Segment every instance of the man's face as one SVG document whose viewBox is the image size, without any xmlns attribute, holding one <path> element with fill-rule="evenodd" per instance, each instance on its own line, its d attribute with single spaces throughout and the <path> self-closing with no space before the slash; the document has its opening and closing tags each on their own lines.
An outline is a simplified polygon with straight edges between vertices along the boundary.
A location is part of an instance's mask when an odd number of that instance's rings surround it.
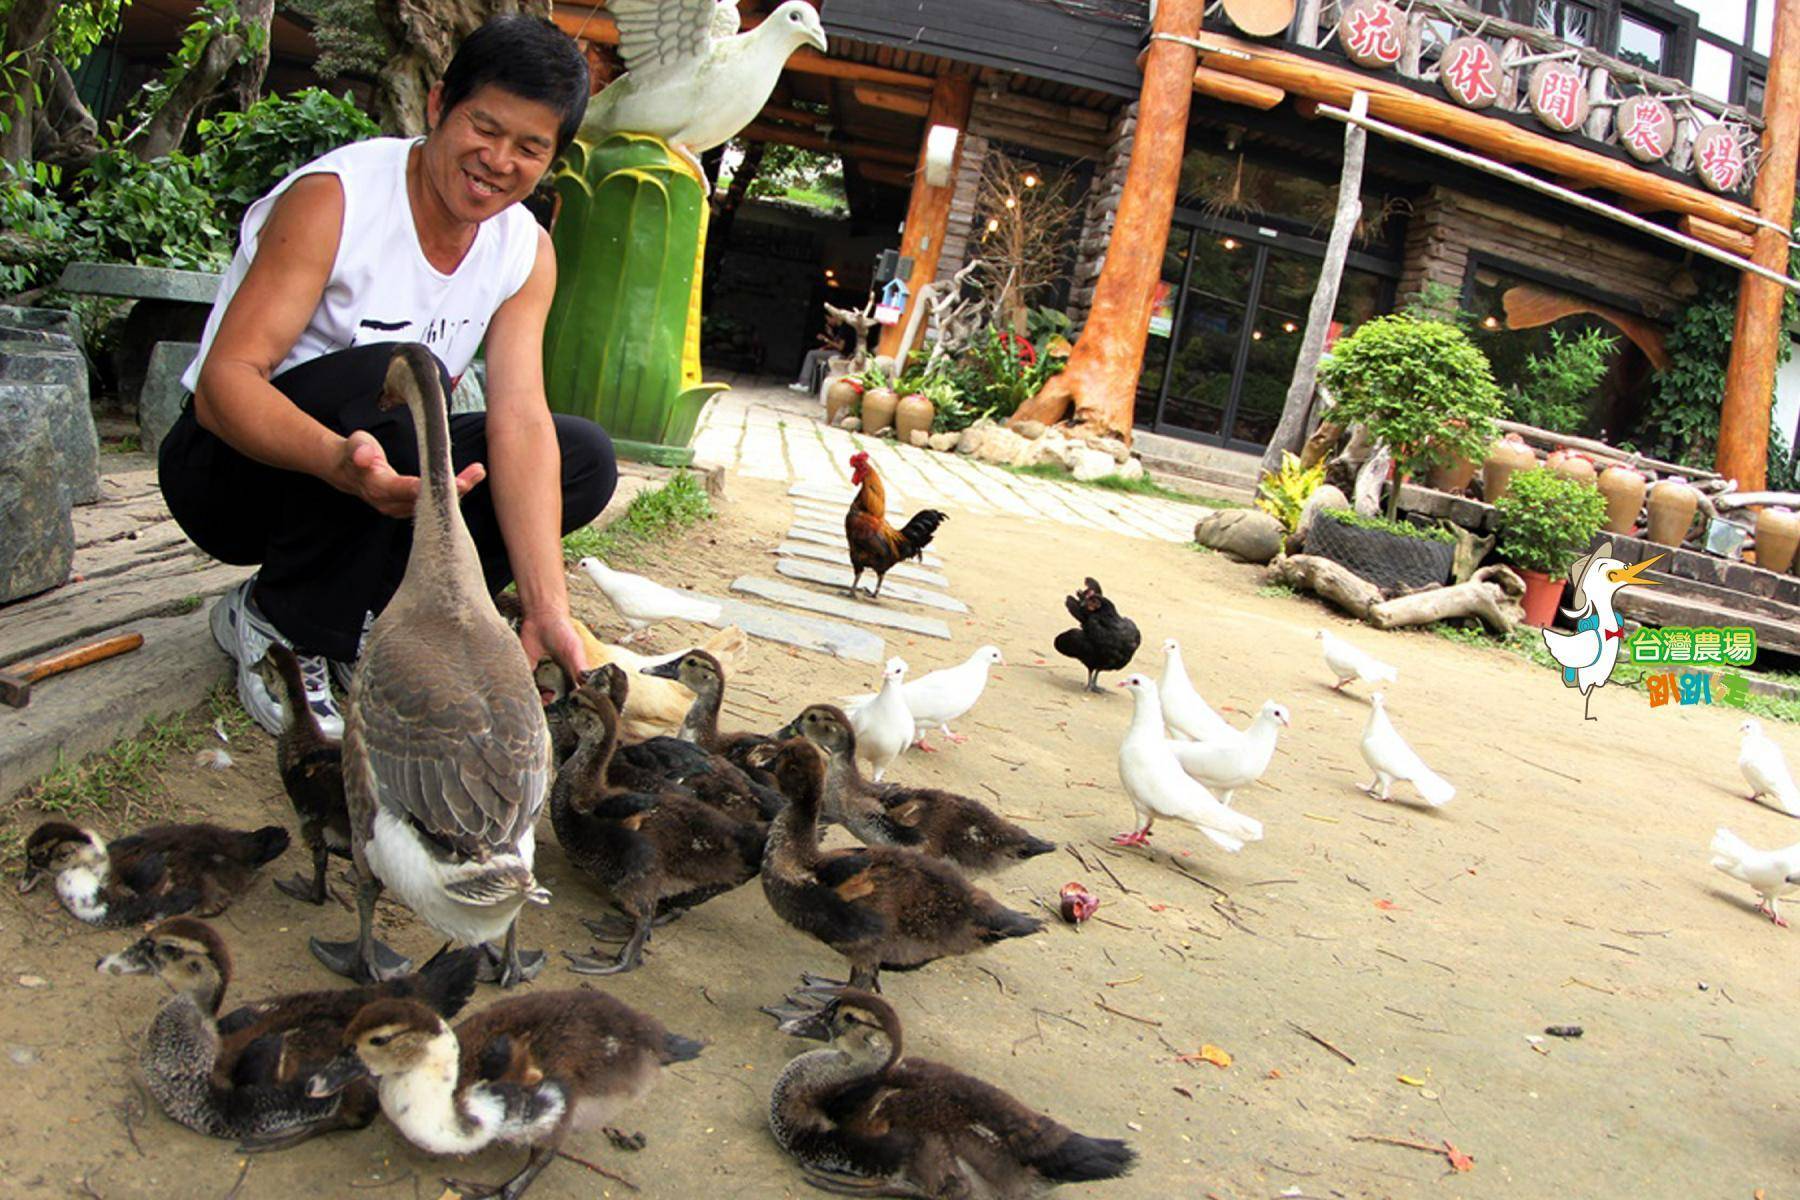
<svg viewBox="0 0 1800 1200">
<path fill-rule="evenodd" d="M 443 111 L 442 84 L 434 85 L 427 102 L 431 128 L 423 152 L 425 171 L 453 216 L 472 222 L 484 220 L 528 196 L 555 159 L 559 121 L 557 112 L 547 104 L 524 99 L 491 84 L 481 86 L 449 112 Z"/>
</svg>

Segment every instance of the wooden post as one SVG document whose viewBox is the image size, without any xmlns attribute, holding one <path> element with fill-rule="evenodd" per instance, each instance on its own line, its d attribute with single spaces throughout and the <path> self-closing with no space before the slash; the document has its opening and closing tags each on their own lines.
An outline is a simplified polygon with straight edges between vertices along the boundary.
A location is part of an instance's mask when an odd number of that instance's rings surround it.
<svg viewBox="0 0 1800 1200">
<path fill-rule="evenodd" d="M 1780 341 L 1787 336 L 1782 324 L 1783 288 L 1748 272 L 1742 276 L 1720 421 L 1716 468 L 1722 476 L 1737 480 L 1740 491 L 1757 491 L 1765 487 L 1770 414 Z M 1797 158 L 1800 154 L 1800 63 L 1800 0 L 1778 0 L 1764 109 L 1762 156 L 1754 188 L 1754 203 L 1759 215 L 1786 230 L 1793 221 Z M 1753 262 L 1785 274 L 1790 260 L 1787 238 L 1778 230 L 1760 226 L 1755 228 Z"/>
<path fill-rule="evenodd" d="M 1303 444 L 1321 356 L 1332 322 L 1351 241 L 1362 212 L 1360 193 L 1368 132 L 1360 125 L 1351 122 L 1345 126 L 1344 162 L 1334 219 L 1294 371 L 1278 426 L 1266 449 L 1261 464 L 1264 474 L 1279 473 L 1283 451 L 1298 452 Z M 1350 112 L 1359 119 L 1367 115 L 1368 94 L 1359 92 L 1353 97 Z"/>
<path fill-rule="evenodd" d="M 966 138 L 973 97 L 973 78 L 968 76 L 946 75 L 937 77 L 922 135 L 899 255 L 913 259 L 913 269 L 907 283 L 911 297 L 906 308 L 909 313 L 921 288 L 934 279 L 949 224 L 950 207 Z M 960 131 L 948 181 L 940 187 L 929 186 L 925 177 L 927 148 L 931 129 L 937 124 L 952 127 Z M 891 356 L 898 352 L 907 317 L 904 311 L 899 322 L 884 328 L 880 341 L 879 354 Z"/>
</svg>

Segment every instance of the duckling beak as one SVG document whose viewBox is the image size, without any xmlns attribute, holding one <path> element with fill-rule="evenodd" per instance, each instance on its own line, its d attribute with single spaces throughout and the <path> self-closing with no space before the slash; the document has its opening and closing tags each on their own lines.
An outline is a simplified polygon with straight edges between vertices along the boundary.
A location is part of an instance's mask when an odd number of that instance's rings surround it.
<svg viewBox="0 0 1800 1200">
<path fill-rule="evenodd" d="M 834 1032 L 828 1008 L 815 1011 L 796 1014 L 779 1022 L 777 1031 L 793 1036 L 825 1042 L 833 1040 Z"/>
<path fill-rule="evenodd" d="M 17 886 L 17 891 L 21 894 L 28 893 L 36 887 L 43 877 L 43 872 L 37 867 L 28 865 Z"/>
<path fill-rule="evenodd" d="M 679 659 L 660 663 L 640 668 L 639 673 L 644 675 L 673 680 L 679 680 Z"/>
<path fill-rule="evenodd" d="M 359 1079 L 367 1077 L 369 1073 L 366 1066 L 353 1050 L 344 1050 L 323 1068 L 311 1076 L 307 1085 L 307 1096 L 317 1099 L 337 1094 Z"/>
<path fill-rule="evenodd" d="M 797 719 L 786 724 L 771 735 L 774 740 L 783 741 L 799 736 L 798 722 Z"/>
<path fill-rule="evenodd" d="M 95 970 L 101 974 L 122 975 L 152 974 L 155 969 L 155 955 L 154 946 L 148 938 L 142 938 L 123 950 L 100 958 L 95 965 Z"/>
</svg>

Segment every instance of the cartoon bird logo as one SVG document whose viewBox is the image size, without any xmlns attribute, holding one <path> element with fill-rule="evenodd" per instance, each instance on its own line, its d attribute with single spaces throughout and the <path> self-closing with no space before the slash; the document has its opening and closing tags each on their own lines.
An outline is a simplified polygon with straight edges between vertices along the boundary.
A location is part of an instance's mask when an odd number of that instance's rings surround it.
<svg viewBox="0 0 1800 1200">
<path fill-rule="evenodd" d="M 1614 601 L 1618 591 L 1629 585 L 1655 585 L 1655 580 L 1641 578 L 1641 574 L 1663 557 L 1662 553 L 1629 566 L 1612 556 L 1612 544 L 1609 539 L 1572 566 L 1568 577 L 1574 588 L 1573 603 L 1563 611 L 1576 620 L 1576 632 L 1565 634 L 1546 627 L 1542 632 L 1548 650 L 1561 667 L 1564 686 L 1578 689 L 1584 697 L 1584 719 L 1596 720 L 1587 712 L 1593 689 L 1604 685 L 1613 673 L 1623 641 Z"/>
</svg>

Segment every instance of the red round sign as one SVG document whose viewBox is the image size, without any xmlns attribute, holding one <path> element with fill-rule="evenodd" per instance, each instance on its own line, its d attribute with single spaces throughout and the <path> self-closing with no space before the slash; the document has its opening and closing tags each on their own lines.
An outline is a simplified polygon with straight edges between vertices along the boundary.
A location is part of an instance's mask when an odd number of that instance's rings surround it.
<svg viewBox="0 0 1800 1200">
<path fill-rule="evenodd" d="M 1736 190 L 1744 179 L 1746 168 L 1745 158 L 1736 127 L 1726 123 L 1714 123 L 1703 128 L 1696 134 L 1693 149 L 1693 169 L 1707 187 L 1717 192 L 1728 193 Z"/>
<path fill-rule="evenodd" d="M 1405 16 L 1391 0 L 1353 0 L 1342 8 L 1338 37 L 1344 52 L 1354 62 L 1365 67 L 1378 68 L 1391 67 L 1399 61 L 1404 47 Z"/>
<path fill-rule="evenodd" d="M 1615 116 L 1618 144 L 1639 161 L 1652 162 L 1662 160 L 1673 147 L 1676 127 L 1674 117 L 1666 104 L 1651 95 L 1636 95 L 1626 99 L 1618 106 Z"/>
<path fill-rule="evenodd" d="M 1498 100 L 1502 74 L 1499 56 L 1488 43 L 1476 37 L 1464 36 L 1452 40 L 1445 48 L 1439 61 L 1439 81 L 1454 102 L 1468 109 L 1484 109 Z"/>
<path fill-rule="evenodd" d="M 1530 78 L 1529 101 L 1533 111 L 1543 123 L 1561 132 L 1572 132 L 1582 125 L 1589 113 L 1589 102 L 1581 73 L 1564 62 L 1544 62 L 1535 67 Z"/>
</svg>

